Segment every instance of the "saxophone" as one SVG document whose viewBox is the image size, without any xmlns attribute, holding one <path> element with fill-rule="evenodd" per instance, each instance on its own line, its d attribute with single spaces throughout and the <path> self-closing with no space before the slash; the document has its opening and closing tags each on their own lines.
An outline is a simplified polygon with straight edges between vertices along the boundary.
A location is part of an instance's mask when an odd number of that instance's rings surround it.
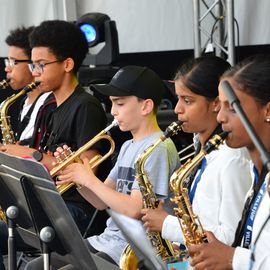
<svg viewBox="0 0 270 270">
<path fill-rule="evenodd" d="M 149 208 L 153 209 L 157 208 L 159 201 L 153 189 L 153 186 L 149 179 L 148 174 L 145 170 L 144 167 L 146 159 L 150 156 L 154 149 L 162 142 L 173 135 L 178 133 L 181 129 L 181 122 L 177 121 L 169 125 L 161 137 L 155 142 L 148 147 L 138 158 L 135 164 L 136 177 L 135 177 L 139 184 L 140 190 L 142 194 L 143 200 L 143 204 L 144 208 Z M 157 256 L 158 256 L 164 261 L 168 261 L 179 257 L 179 252 L 174 251 L 172 244 L 168 241 L 162 238 L 160 232 L 146 232 L 147 236 L 155 250 Z M 133 269 L 137 269 L 137 259 L 135 254 L 129 245 L 127 245 L 123 252 L 121 256 L 119 265 L 121 269 L 129 270 Z"/>
<path fill-rule="evenodd" d="M 188 177 L 193 170 L 201 161 L 205 156 L 213 150 L 218 149 L 219 145 L 223 143 L 228 134 L 227 132 L 222 132 L 221 134 L 217 134 L 212 137 L 205 145 L 199 153 L 193 159 L 189 160 L 177 170 L 173 174 L 170 179 L 170 186 L 175 195 L 173 199 L 170 199 L 178 206 L 174 210 L 180 224 L 185 241 L 186 245 L 196 244 L 200 244 L 204 242 L 208 242 L 207 238 L 199 219 L 198 216 L 194 214 L 191 203 L 189 199 L 188 190 L 186 186 Z"/>
<path fill-rule="evenodd" d="M 9 85 L 9 83 L 10 79 L 2 79 L 4 80 L 0 81 L 0 88 L 2 89 L 6 89 Z"/>
<path fill-rule="evenodd" d="M 14 103 L 16 99 L 32 90 L 37 87 L 40 83 L 41 82 L 32 82 L 23 88 L 20 92 L 9 97 L 5 100 L 4 100 L 0 106 L 0 120 L 1 124 L 0 124 L 2 135 L 2 142 L 4 145 L 11 144 L 15 144 L 15 140 L 13 131 L 11 127 L 10 121 L 10 117 L 7 115 L 9 107 Z M 0 207 L 0 220 L 7 222 L 5 213 L 1 206 Z M 0 82 L 0 88 L 1 88 L 5 89 L 8 85 L 9 79 L 5 79 Z"/>
<path fill-rule="evenodd" d="M 41 82 L 32 82 L 23 88 L 20 92 L 9 97 L 5 100 L 4 100 L 0 106 L 0 120 L 1 124 L 0 124 L 2 135 L 2 144 L 6 145 L 9 144 L 15 144 L 15 140 L 14 133 L 11 127 L 10 120 L 10 118 L 7 113 L 9 108 L 16 100 L 17 99 L 23 95 L 36 88 L 40 83 Z"/>
</svg>

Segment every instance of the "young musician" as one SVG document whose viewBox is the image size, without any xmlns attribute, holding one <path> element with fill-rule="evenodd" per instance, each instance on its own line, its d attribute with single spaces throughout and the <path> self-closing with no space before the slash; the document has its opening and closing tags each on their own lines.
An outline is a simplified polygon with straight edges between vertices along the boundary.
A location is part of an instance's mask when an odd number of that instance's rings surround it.
<svg viewBox="0 0 270 270">
<path fill-rule="evenodd" d="M 267 187 L 269 184 L 269 178 L 264 181 L 266 172 L 258 151 L 246 131 L 238 115 L 230 105 L 230 104 L 220 84 L 219 89 L 219 96 L 221 104 L 221 108 L 218 116 L 218 120 L 222 125 L 222 129 L 230 133 L 226 141 L 229 146 L 234 148 L 247 147 L 254 166 L 254 184 L 252 190 L 249 195 L 249 198 L 253 198 L 249 204 L 247 200 L 240 224 L 244 225 L 242 230 L 238 229 L 235 238 L 233 246 L 228 246 L 218 241 L 212 233 L 207 232 L 209 243 L 195 246 L 190 246 L 190 252 L 195 254 L 191 264 L 197 269 L 261 269 L 259 270 L 269 269 L 270 265 L 269 253 L 270 247 L 270 224 L 269 219 L 270 213 L 269 194 Z M 270 55 L 263 55 L 250 58 L 241 62 L 223 76 L 221 80 L 227 80 L 233 88 L 238 99 L 251 124 L 269 153 L 270 149 L 270 94 L 269 90 L 270 80 Z"/>
<path fill-rule="evenodd" d="M 51 112 L 55 107 L 55 98 L 49 93 L 42 93 L 41 88 L 38 87 L 27 93 L 23 101 L 19 115 L 15 135 L 15 140 L 22 145 L 32 145 L 32 142 L 36 142 L 40 141 L 41 133 L 46 131 L 49 116 Z M 11 30 L 5 41 L 8 46 L 8 56 L 5 60 L 5 70 L 7 79 L 9 79 L 9 86 L 14 90 L 19 91 L 28 84 L 34 81 L 32 74 L 29 69 L 28 64 L 31 63 L 31 49 L 29 41 L 29 36 L 35 27 L 20 27 L 13 30 Z M 0 221 L 0 249 L 1 253 L 7 253 L 7 227 L 5 221 Z M 18 249 L 23 249 L 25 246 L 18 245 Z M 11 119 L 11 123 L 16 122 Z M 22 241 L 18 241 L 18 243 L 22 243 Z M 15 125 L 10 128 L 13 129 Z"/>
<path fill-rule="evenodd" d="M 247 157 L 245 149 L 234 150 L 225 145 L 221 145 L 218 150 L 214 150 L 205 156 L 200 165 L 196 167 L 190 175 L 188 180 L 189 198 L 193 211 L 198 217 L 202 225 L 203 229 L 211 229 L 219 240 L 226 243 L 232 243 L 237 224 L 240 217 L 244 202 L 245 196 L 251 185 L 251 178 L 249 172 L 249 161 Z M 216 118 L 220 107 L 218 96 L 218 85 L 220 77 L 230 66 L 225 60 L 212 56 L 207 56 L 192 60 L 184 64 L 177 73 L 175 79 L 175 89 L 179 100 L 174 110 L 178 115 L 178 119 L 183 122 L 182 127 L 183 131 L 196 134 L 194 138 L 196 153 L 200 150 L 214 134 L 221 133 L 221 128 Z M 155 210 L 149 209 L 142 209 L 144 225 L 149 231 L 161 231 L 163 238 L 185 244 L 185 239 L 178 220 L 175 216 L 168 215 L 161 205 Z"/>
<path fill-rule="evenodd" d="M 111 112 L 114 118 L 119 122 L 119 126 L 122 131 L 131 131 L 133 139 L 126 141 L 122 146 L 116 163 L 104 183 L 97 178 L 89 167 L 87 158 L 83 164 L 76 163 L 69 166 L 58 176 L 59 184 L 74 182 L 81 185 L 80 193 L 92 204 L 99 209 L 104 209 L 108 207 L 114 210 L 134 218 L 140 218 L 140 213 L 142 206 L 142 195 L 135 177 L 136 172 L 134 166 L 136 160 L 143 151 L 160 137 L 162 133 L 158 125 L 156 115 L 157 109 L 165 89 L 162 81 L 150 68 L 135 66 L 126 66 L 118 71 L 108 85 L 100 86 L 94 86 L 96 90 L 105 95 L 109 95 L 112 102 Z M 168 180 L 171 174 L 179 165 L 179 161 L 177 151 L 171 139 L 168 139 L 157 147 L 145 162 L 145 169 L 149 175 L 149 180 L 154 184 L 154 191 L 160 199 L 168 197 Z M 128 243 L 115 223 L 109 218 L 107 222 L 107 226 L 105 230 L 102 234 L 93 236 L 87 239 L 89 245 L 90 251 L 115 264 L 118 264 L 122 253 Z M 28 269 L 38 269 L 37 265 L 34 261 L 29 264 L 33 267 Z"/>
<path fill-rule="evenodd" d="M 56 99 L 57 107 L 53 112 L 49 126 L 47 131 L 43 137 L 38 151 L 33 148 L 28 148 L 18 145 L 2 145 L 1 150 L 13 155 L 22 156 L 32 156 L 38 161 L 43 163 L 50 170 L 52 167 L 52 163 L 57 161 L 52 154 L 59 145 L 66 144 L 70 145 L 72 150 L 76 150 L 87 142 L 106 127 L 107 122 L 106 115 L 99 101 L 91 95 L 85 92 L 83 88 L 78 84 L 76 74 L 84 58 L 88 51 L 88 45 L 85 37 L 78 27 L 71 23 L 65 21 L 55 20 L 43 22 L 33 30 L 30 36 L 30 44 L 32 48 L 32 54 L 31 58 L 32 62 L 29 66 L 35 81 L 40 82 L 40 89 L 44 92 L 52 91 Z M 87 202 L 82 198 L 75 188 L 71 188 L 62 196 L 65 201 L 81 232 L 84 232 L 88 224 L 95 209 Z M 103 154 L 106 149 L 101 143 L 97 143 L 92 148 L 87 150 L 83 155 L 90 159 L 99 153 Z M 109 167 L 108 160 L 100 165 L 100 172 L 105 174 Z M 98 232 L 103 226 L 99 224 L 96 228 Z"/>
<path fill-rule="evenodd" d="M 29 41 L 29 36 L 35 27 L 20 27 L 11 31 L 7 37 L 6 42 L 8 46 L 8 56 L 5 60 L 5 65 L 6 77 L 10 80 L 9 84 L 12 89 L 19 91 L 28 84 L 34 81 L 34 78 L 27 65 L 31 62 L 31 49 Z M 54 97 L 50 96 L 50 92 L 46 93 L 42 93 L 41 88 L 37 87 L 30 92 L 28 92 L 23 100 L 20 113 L 18 118 L 17 127 L 15 134 L 15 140 L 19 142 L 22 145 L 29 145 L 32 139 L 35 140 L 37 135 L 36 133 L 33 135 L 35 123 L 39 110 L 45 111 L 47 115 L 55 106 Z M 50 103 L 50 107 L 46 105 Z"/>
</svg>

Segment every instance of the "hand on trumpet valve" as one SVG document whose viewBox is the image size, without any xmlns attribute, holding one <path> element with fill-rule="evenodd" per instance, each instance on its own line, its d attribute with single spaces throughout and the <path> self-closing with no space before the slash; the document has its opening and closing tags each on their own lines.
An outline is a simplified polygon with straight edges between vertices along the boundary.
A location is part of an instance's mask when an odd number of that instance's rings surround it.
<svg viewBox="0 0 270 270">
<path fill-rule="evenodd" d="M 85 158 L 82 159 L 83 163 L 73 163 L 69 165 L 58 173 L 56 184 L 59 185 L 64 184 L 72 182 L 76 183 L 76 184 L 81 186 L 85 186 L 87 182 L 91 181 L 92 176 L 96 177 L 95 176 L 92 170 L 89 165 L 89 159 Z"/>
<path fill-rule="evenodd" d="M 73 153 L 70 147 L 66 145 L 63 145 L 63 147 L 58 147 L 54 153 L 54 155 L 56 158 L 57 162 L 52 164 L 54 165 L 54 166 L 62 162 L 72 155 Z"/>
</svg>

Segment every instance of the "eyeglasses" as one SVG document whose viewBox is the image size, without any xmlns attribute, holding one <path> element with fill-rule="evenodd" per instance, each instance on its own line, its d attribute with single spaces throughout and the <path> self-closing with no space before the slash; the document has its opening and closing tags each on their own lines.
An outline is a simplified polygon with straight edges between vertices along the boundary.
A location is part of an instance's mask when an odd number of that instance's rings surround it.
<svg viewBox="0 0 270 270">
<path fill-rule="evenodd" d="M 34 73 L 32 72 L 43 73 L 44 71 L 44 67 L 50 64 L 57 63 L 57 62 L 61 62 L 64 60 L 57 60 L 53 61 L 45 63 L 39 63 L 35 64 L 33 63 L 29 63 L 28 65 L 30 72 L 31 72 Z"/>
<path fill-rule="evenodd" d="M 28 59 L 24 59 L 18 60 L 20 59 L 14 59 L 6 58 L 5 60 L 4 58 L 5 67 L 9 67 L 12 68 L 19 63 L 23 63 L 24 62 L 30 63 L 32 61 Z"/>
</svg>

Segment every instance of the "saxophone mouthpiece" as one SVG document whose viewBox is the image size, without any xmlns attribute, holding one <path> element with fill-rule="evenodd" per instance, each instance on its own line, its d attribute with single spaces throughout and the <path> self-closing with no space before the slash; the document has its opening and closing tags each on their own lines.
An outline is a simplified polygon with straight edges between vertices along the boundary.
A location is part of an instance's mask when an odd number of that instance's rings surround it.
<svg viewBox="0 0 270 270">
<path fill-rule="evenodd" d="M 227 137 L 229 133 L 225 131 L 224 131 L 220 134 L 219 135 L 223 141 L 224 140 L 227 138 Z"/>
<path fill-rule="evenodd" d="M 0 88 L 2 89 L 6 89 L 9 85 L 10 80 L 8 77 L 7 79 L 3 79 L 0 83 Z"/>
<path fill-rule="evenodd" d="M 36 88 L 36 87 L 40 85 L 40 82 L 33 82 L 29 84 L 23 88 L 23 92 L 24 90 L 26 94 L 27 93 L 31 91 Z"/>
<path fill-rule="evenodd" d="M 174 122 L 169 125 L 164 132 L 163 135 L 166 138 L 168 138 L 178 133 L 181 129 L 182 122 L 179 120 L 178 120 Z"/>
<path fill-rule="evenodd" d="M 213 150 L 218 149 L 219 146 L 223 143 L 225 139 L 228 135 L 228 132 L 223 131 L 222 133 L 218 134 L 216 134 L 205 144 L 204 149 L 206 153 L 210 153 Z"/>
</svg>

